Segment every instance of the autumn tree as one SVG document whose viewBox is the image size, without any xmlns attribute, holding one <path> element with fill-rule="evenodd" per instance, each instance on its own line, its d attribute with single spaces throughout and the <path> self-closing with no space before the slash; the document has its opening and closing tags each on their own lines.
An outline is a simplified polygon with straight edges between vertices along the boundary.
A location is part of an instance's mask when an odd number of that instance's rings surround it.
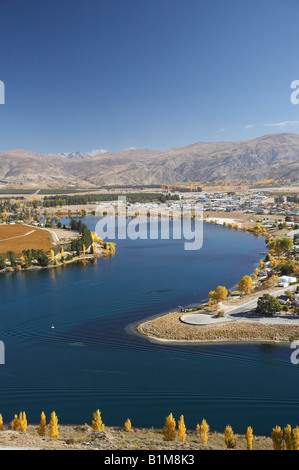
<svg viewBox="0 0 299 470">
<path fill-rule="evenodd" d="M 126 432 L 132 431 L 131 430 L 132 426 L 131 422 L 132 421 L 128 418 L 125 423 L 124 426 Z"/>
<path fill-rule="evenodd" d="M 41 415 L 40 423 L 38 429 L 38 434 L 41 436 L 45 436 L 46 434 L 46 417 L 44 412 L 42 412 Z"/>
<path fill-rule="evenodd" d="M 218 286 L 215 291 L 215 298 L 217 302 L 221 302 L 225 300 L 227 298 L 228 292 L 225 286 Z"/>
<path fill-rule="evenodd" d="M 167 418 L 166 416 L 165 424 L 162 430 L 162 431 L 164 438 L 165 441 L 174 441 L 176 437 L 176 422 L 174 418 L 172 413 L 170 413 L 170 414 Z"/>
<path fill-rule="evenodd" d="M 247 450 L 252 450 L 253 446 L 252 444 L 253 442 L 253 431 L 251 426 L 250 426 L 247 428 L 246 435 Z"/>
<path fill-rule="evenodd" d="M 205 419 L 203 419 L 201 425 L 199 427 L 199 432 L 202 444 L 205 445 L 207 444 L 208 440 L 209 426 Z"/>
<path fill-rule="evenodd" d="M 292 429 L 290 425 L 288 424 L 284 429 L 284 439 L 286 450 L 292 450 L 293 448 L 292 431 Z"/>
<path fill-rule="evenodd" d="M 92 429 L 94 433 L 95 432 L 104 430 L 105 426 L 106 425 L 102 422 L 101 413 L 98 408 L 98 410 L 97 411 L 93 413 Z"/>
<path fill-rule="evenodd" d="M 50 430 L 49 432 L 49 436 L 52 438 L 57 438 L 59 437 L 58 426 L 58 419 L 56 414 L 54 410 L 51 414 L 49 425 Z"/>
<path fill-rule="evenodd" d="M 14 429 L 17 430 L 22 431 L 20 432 L 26 433 L 27 429 L 27 420 L 25 412 L 20 412 L 18 417 L 17 418 L 15 414 L 14 423 Z"/>
<path fill-rule="evenodd" d="M 275 426 L 277 427 L 273 428 L 271 436 L 272 438 L 273 446 L 274 450 L 282 450 L 283 436 L 283 430 L 279 427 L 281 426 Z"/>
<path fill-rule="evenodd" d="M 12 430 L 16 431 L 17 429 L 18 431 L 18 417 L 16 413 L 14 416 L 14 419 L 12 420 L 10 425 Z"/>
<path fill-rule="evenodd" d="M 268 279 L 267 280 L 268 285 L 272 287 L 277 285 L 277 284 L 279 280 L 279 276 L 277 275 L 273 275 Z"/>
<path fill-rule="evenodd" d="M 209 294 L 209 305 L 216 303 L 216 292 L 214 291 L 210 291 Z"/>
<path fill-rule="evenodd" d="M 224 435 L 225 439 L 225 443 L 228 449 L 234 449 L 236 446 L 236 439 L 232 428 L 229 424 L 228 426 L 226 426 Z"/>
<path fill-rule="evenodd" d="M 178 438 L 180 442 L 184 443 L 186 438 L 186 428 L 184 420 L 184 416 L 182 414 L 178 422 Z"/>
<path fill-rule="evenodd" d="M 240 280 L 237 287 L 238 287 L 238 291 L 242 294 L 241 295 L 250 293 L 253 289 L 254 288 L 253 283 L 251 276 L 245 275 Z"/>
<path fill-rule="evenodd" d="M 293 450 L 299 450 L 299 428 L 297 425 L 297 427 L 293 429 L 293 437 L 292 442 Z"/>
</svg>

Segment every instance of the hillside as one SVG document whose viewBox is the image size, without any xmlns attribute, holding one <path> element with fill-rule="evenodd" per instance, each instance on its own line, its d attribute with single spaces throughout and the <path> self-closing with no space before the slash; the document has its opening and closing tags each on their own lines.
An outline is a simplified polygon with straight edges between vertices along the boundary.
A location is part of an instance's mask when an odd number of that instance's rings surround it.
<svg viewBox="0 0 299 470">
<path fill-rule="evenodd" d="M 139 149 L 103 154 L 96 156 L 91 156 L 78 152 L 70 154 L 43 155 L 23 150 L 0 151 L 0 185 L 7 185 L 11 184 L 36 187 L 44 186 L 65 185 L 88 186 L 92 185 L 151 184 L 191 182 L 246 180 L 250 182 L 280 178 L 297 182 L 299 178 L 299 135 L 292 133 L 269 134 L 252 140 L 236 142 L 200 142 L 190 145 L 164 151 Z"/>
</svg>

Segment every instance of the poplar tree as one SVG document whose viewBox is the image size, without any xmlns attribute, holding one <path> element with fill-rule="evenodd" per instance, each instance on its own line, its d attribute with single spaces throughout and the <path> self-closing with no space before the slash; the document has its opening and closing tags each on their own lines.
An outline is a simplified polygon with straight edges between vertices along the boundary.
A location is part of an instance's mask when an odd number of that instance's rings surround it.
<svg viewBox="0 0 299 470">
<path fill-rule="evenodd" d="M 59 437 L 58 426 L 58 419 L 56 414 L 54 410 L 51 414 L 51 416 L 49 424 L 50 431 L 49 432 L 49 436 L 52 438 L 57 438 Z"/>
<path fill-rule="evenodd" d="M 25 412 L 20 412 L 18 420 L 18 428 L 21 432 L 26 433 L 27 429 L 27 420 Z"/>
<path fill-rule="evenodd" d="M 227 426 L 226 426 L 224 435 L 225 439 L 225 442 L 228 449 L 234 449 L 236 446 L 236 439 L 234 436 L 234 434 L 231 426 L 229 425 Z"/>
<path fill-rule="evenodd" d="M 253 442 L 253 431 L 251 426 L 250 425 L 247 429 L 246 436 L 245 435 L 247 444 L 247 450 L 252 450 L 253 446 L 252 444 Z"/>
<path fill-rule="evenodd" d="M 299 428 L 297 425 L 297 427 L 293 429 L 293 441 L 292 439 L 293 450 L 299 450 Z"/>
<path fill-rule="evenodd" d="M 93 413 L 92 430 L 95 432 L 104 430 L 105 426 L 106 425 L 102 422 L 101 413 L 98 408 L 98 410 L 97 411 Z"/>
<path fill-rule="evenodd" d="M 292 434 L 292 429 L 290 425 L 288 424 L 284 429 L 284 440 L 286 448 L 286 450 L 291 450 L 293 449 Z"/>
<path fill-rule="evenodd" d="M 46 417 L 44 412 L 41 413 L 41 418 L 40 423 L 38 429 L 38 434 L 41 436 L 45 436 L 46 434 Z"/>
<path fill-rule="evenodd" d="M 162 431 L 164 438 L 165 441 L 175 441 L 176 435 L 176 422 L 174 418 L 172 413 L 170 413 L 170 414 L 167 418 L 166 416 L 165 424 L 162 430 Z"/>
<path fill-rule="evenodd" d="M 131 424 L 131 420 L 129 419 L 127 419 L 124 425 L 125 431 L 127 432 L 131 431 L 132 426 Z"/>
<path fill-rule="evenodd" d="M 178 422 L 178 437 L 180 442 L 184 443 L 186 438 L 186 428 L 184 420 L 184 416 L 182 414 Z"/>
<path fill-rule="evenodd" d="M 203 445 L 206 445 L 208 441 L 209 426 L 205 419 L 203 419 L 201 424 L 199 428 L 200 435 L 201 441 Z"/>
<path fill-rule="evenodd" d="M 280 426 L 275 426 L 277 427 L 273 428 L 271 436 L 272 438 L 273 446 L 274 450 L 282 450 L 283 434 L 283 432 Z"/>
</svg>

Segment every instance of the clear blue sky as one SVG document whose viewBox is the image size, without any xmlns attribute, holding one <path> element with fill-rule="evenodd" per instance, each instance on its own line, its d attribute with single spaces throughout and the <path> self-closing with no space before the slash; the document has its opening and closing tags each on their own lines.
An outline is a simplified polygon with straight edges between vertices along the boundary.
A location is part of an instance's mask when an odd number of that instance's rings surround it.
<svg viewBox="0 0 299 470">
<path fill-rule="evenodd" d="M 290 103 L 290 83 L 299 78 L 299 0 L 0 0 L 0 78 L 6 86 L 6 104 L 0 106 L 0 150 L 22 148 L 43 153 L 78 151 L 88 152 L 98 149 L 117 151 L 132 147 L 139 148 L 164 149 L 190 144 L 198 141 L 243 140 L 274 132 L 299 132 L 299 106 Z"/>
</svg>

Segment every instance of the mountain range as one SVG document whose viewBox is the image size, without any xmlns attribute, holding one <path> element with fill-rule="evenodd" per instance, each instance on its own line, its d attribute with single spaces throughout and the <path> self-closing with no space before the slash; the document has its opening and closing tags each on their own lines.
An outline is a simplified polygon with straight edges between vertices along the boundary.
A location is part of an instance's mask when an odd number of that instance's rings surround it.
<svg viewBox="0 0 299 470">
<path fill-rule="evenodd" d="M 78 186 L 125 185 L 135 185 L 168 184 L 194 182 L 200 183 L 218 181 L 246 180 L 250 183 L 270 179 L 284 179 L 294 181 L 299 181 L 299 135 L 294 133 L 279 133 L 262 136 L 252 140 L 233 142 L 199 142 L 186 146 L 165 150 L 132 149 L 119 152 L 111 152 L 93 156 L 89 154 L 78 152 L 50 154 L 40 154 L 25 150 L 18 150 L 0 151 L 0 186 L 16 185 L 22 187 L 44 187 L 73 185 Z"/>
</svg>

